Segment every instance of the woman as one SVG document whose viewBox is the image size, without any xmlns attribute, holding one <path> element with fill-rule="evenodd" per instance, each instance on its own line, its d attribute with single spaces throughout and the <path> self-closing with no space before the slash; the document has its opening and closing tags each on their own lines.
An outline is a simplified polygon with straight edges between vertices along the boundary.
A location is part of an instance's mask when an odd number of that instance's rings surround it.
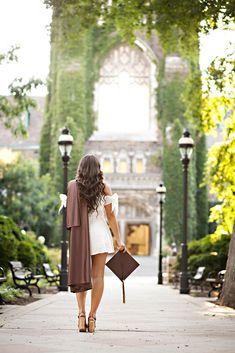
<svg viewBox="0 0 235 353">
<path fill-rule="evenodd" d="M 81 200 L 86 203 L 88 212 L 89 234 L 91 262 L 91 280 L 92 284 L 91 293 L 91 305 L 88 320 L 88 324 L 86 324 L 86 309 L 85 309 L 87 290 L 76 292 L 79 315 L 78 313 L 78 321 L 79 331 L 86 331 L 87 326 L 89 332 L 94 332 L 96 325 L 96 314 L 102 297 L 104 286 L 104 271 L 107 254 L 114 254 L 114 249 L 112 236 L 109 227 L 111 228 L 113 234 L 117 244 L 117 250 L 126 251 L 125 245 L 121 240 L 120 233 L 116 217 L 118 206 L 118 194 L 112 194 L 110 186 L 103 181 L 103 173 L 100 169 L 100 164 L 97 158 L 93 155 L 88 154 L 81 159 L 77 170 L 76 181 L 78 187 Z"/>
</svg>

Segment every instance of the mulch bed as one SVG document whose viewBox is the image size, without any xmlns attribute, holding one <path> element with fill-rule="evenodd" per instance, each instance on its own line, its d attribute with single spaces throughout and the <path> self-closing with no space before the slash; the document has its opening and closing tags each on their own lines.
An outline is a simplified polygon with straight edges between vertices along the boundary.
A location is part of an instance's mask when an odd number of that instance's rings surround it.
<svg viewBox="0 0 235 353">
<path fill-rule="evenodd" d="M 26 295 L 23 297 L 15 298 L 15 301 L 5 302 L 6 305 L 26 305 L 43 298 L 44 297 L 39 295 L 36 288 L 33 288 L 32 291 L 32 296 L 29 296 L 28 291 L 25 291 Z M 41 292 L 41 294 L 56 294 L 58 291 L 57 287 L 51 286 L 53 287 L 47 287 L 40 288 Z"/>
</svg>

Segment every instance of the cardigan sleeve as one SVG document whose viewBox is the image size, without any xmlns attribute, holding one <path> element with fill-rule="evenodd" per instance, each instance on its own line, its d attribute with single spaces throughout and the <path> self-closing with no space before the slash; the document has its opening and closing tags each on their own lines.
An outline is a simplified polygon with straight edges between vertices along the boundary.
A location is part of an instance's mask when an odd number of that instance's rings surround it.
<svg viewBox="0 0 235 353">
<path fill-rule="evenodd" d="M 66 211 L 66 217 L 67 229 L 69 229 L 72 227 L 80 226 L 81 224 L 81 208 L 79 192 L 75 179 L 68 182 L 67 192 Z"/>
</svg>

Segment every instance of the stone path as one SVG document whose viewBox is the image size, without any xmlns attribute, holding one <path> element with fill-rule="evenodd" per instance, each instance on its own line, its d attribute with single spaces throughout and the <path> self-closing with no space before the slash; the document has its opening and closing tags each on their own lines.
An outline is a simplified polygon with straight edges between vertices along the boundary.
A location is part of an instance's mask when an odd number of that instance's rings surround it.
<svg viewBox="0 0 235 353">
<path fill-rule="evenodd" d="M 177 290 L 167 286 L 157 286 L 155 276 L 131 276 L 126 281 L 126 303 L 122 304 L 122 295 L 121 282 L 111 275 L 105 275 L 105 288 L 100 308 L 97 313 L 97 328 L 95 333 L 80 333 L 77 329 L 77 309 L 75 295 L 69 292 L 61 292 L 55 295 L 51 295 L 25 306 L 4 306 L 0 318 L 1 322 L 0 335 L 0 353 L 25 353 L 96 352 L 106 352 L 139 353 L 144 352 L 174 353 L 178 352 L 203 353 L 235 353 L 235 311 L 231 309 L 217 306 L 205 298 L 195 298 L 188 295 L 180 295 Z M 87 297 L 87 314 L 89 310 L 90 290 Z"/>
</svg>

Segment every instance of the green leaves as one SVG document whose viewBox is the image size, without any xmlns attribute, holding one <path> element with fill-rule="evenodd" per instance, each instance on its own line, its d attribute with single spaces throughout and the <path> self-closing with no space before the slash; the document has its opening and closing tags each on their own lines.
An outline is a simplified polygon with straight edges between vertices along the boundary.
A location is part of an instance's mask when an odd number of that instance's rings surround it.
<svg viewBox="0 0 235 353">
<path fill-rule="evenodd" d="M 219 201 L 221 201 L 221 204 L 216 206 L 211 209 L 210 220 L 211 222 L 216 221 L 217 225 L 216 233 L 220 234 L 224 232 L 231 234 L 233 229 L 235 210 L 235 137 L 235 113 L 233 110 L 230 115 L 224 121 L 224 142 L 218 143 L 210 149 L 207 164 L 207 181 L 210 185 L 211 193 L 216 194 Z"/>
<path fill-rule="evenodd" d="M 202 126 L 205 132 L 210 133 L 216 128 L 217 124 L 221 124 L 232 112 L 234 110 L 235 100 L 234 94 L 235 84 L 235 60 L 234 49 L 235 49 L 232 45 L 227 52 L 224 57 L 216 57 L 209 66 L 203 79 L 203 86 L 204 86 L 202 98 Z"/>
<path fill-rule="evenodd" d="M 188 40 L 191 35 L 202 31 L 207 32 L 211 29 L 215 29 L 221 24 L 225 26 L 235 19 L 235 9 L 233 0 L 190 0 L 192 1 L 184 0 L 114 0 L 110 1 L 104 0 L 70 0 L 66 1 L 56 0 L 45 0 L 46 5 L 53 7 L 56 15 L 62 17 L 67 15 L 74 16 L 79 16 L 81 25 L 86 28 L 99 24 L 105 27 L 113 24 L 124 39 L 132 41 L 136 30 L 142 29 L 149 33 L 155 30 L 169 42 L 169 39 L 174 37 L 176 32 L 181 36 L 182 41 L 189 43 Z"/>
<path fill-rule="evenodd" d="M 0 96 L 0 118 L 3 122 L 5 127 L 9 129 L 16 135 L 27 135 L 27 131 L 21 119 L 21 114 L 28 112 L 29 114 L 30 108 L 36 107 L 36 101 L 26 95 L 33 89 L 31 88 L 36 88 L 40 85 L 45 84 L 41 81 L 43 80 L 31 78 L 28 82 L 24 83 L 22 78 L 18 78 L 8 85 L 9 93 L 9 97 L 4 96 Z M 20 47 L 16 46 L 11 48 L 8 52 L 4 54 L 0 54 L 0 65 L 4 62 L 8 63 L 18 60 L 17 56 L 15 52 Z"/>
<path fill-rule="evenodd" d="M 18 58 L 16 53 L 15 53 L 19 48 L 19 46 L 12 46 L 8 52 L 4 54 L 5 53 L 0 53 L 0 64 L 2 64 L 4 62 L 8 63 L 12 61 L 18 61 Z"/>
<path fill-rule="evenodd" d="M 210 192 L 216 196 L 220 204 L 211 208 L 210 218 L 210 222 L 217 222 L 216 234 L 232 234 L 235 210 L 235 118 L 235 99 L 234 95 L 235 81 L 235 59 L 234 52 L 231 48 L 227 55 L 221 58 L 217 57 L 211 64 L 207 71 L 206 80 L 206 88 L 203 94 L 203 113 L 202 117 L 203 127 L 206 132 L 210 132 L 216 130 L 217 126 L 222 126 L 222 141 L 212 146 L 208 154 L 208 159 L 206 169 L 206 182 L 210 184 Z"/>
<path fill-rule="evenodd" d="M 189 242 L 188 246 L 189 262 L 190 270 L 195 272 L 199 266 L 206 266 L 206 273 L 213 271 L 219 272 L 221 269 L 225 269 L 226 265 L 229 244 L 230 240 L 230 236 L 226 234 L 209 234 L 199 240 L 194 240 Z"/>
<path fill-rule="evenodd" d="M 52 182 L 48 174 L 40 178 L 39 179 L 37 167 L 34 162 L 24 160 L 20 158 L 14 164 L 1 166 L 3 176 L 0 180 L 0 214 L 9 216 L 22 228 L 30 229 L 37 233 L 37 235 L 44 235 L 48 243 L 57 219 L 58 197 L 52 185 Z"/>
</svg>

